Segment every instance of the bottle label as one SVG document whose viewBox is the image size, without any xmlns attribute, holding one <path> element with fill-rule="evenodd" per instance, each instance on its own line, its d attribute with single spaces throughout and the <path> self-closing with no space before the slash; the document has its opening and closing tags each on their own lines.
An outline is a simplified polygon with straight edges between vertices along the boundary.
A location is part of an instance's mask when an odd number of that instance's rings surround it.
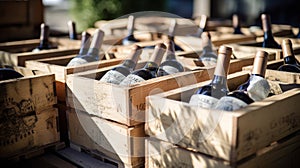
<svg viewBox="0 0 300 168">
<path fill-rule="evenodd" d="M 165 65 L 165 66 L 162 67 L 162 68 L 166 73 L 170 74 L 174 74 L 179 72 L 180 71 L 176 68 L 172 66 Z"/>
<path fill-rule="evenodd" d="M 128 86 L 132 84 L 140 82 L 145 81 L 142 77 L 132 74 L 130 74 L 119 84 L 123 86 Z"/>
<path fill-rule="evenodd" d="M 113 70 L 111 70 L 107 72 L 100 80 L 102 82 L 117 84 L 117 85 L 121 83 L 126 77 L 127 76 L 125 76 L 121 73 L 117 71 Z"/>
<path fill-rule="evenodd" d="M 229 96 L 225 96 L 221 98 L 216 104 L 215 109 L 220 110 L 228 111 L 232 111 L 240 109 L 248 105 L 248 104 L 241 100 L 237 98 Z"/>
<path fill-rule="evenodd" d="M 218 99 L 207 95 L 195 94 L 194 96 L 193 94 L 190 100 L 189 104 L 204 108 L 206 108 L 210 109 L 214 107 L 218 101 Z"/>
<path fill-rule="evenodd" d="M 276 95 L 279 94 L 283 93 L 283 92 L 279 84 L 281 83 L 279 82 L 277 82 L 268 80 L 268 81 L 270 88 L 270 92 Z"/>
<path fill-rule="evenodd" d="M 264 99 L 269 95 L 270 91 L 270 87 L 268 82 L 265 78 L 258 76 L 251 76 L 250 83 L 247 89 L 247 90 L 249 97 L 255 101 L 260 101 Z"/>
</svg>

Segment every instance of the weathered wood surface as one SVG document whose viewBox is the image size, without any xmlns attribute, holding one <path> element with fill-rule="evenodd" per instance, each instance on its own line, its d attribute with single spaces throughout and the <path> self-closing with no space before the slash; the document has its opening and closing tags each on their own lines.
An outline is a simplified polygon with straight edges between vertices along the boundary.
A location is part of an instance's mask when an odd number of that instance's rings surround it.
<svg viewBox="0 0 300 168">
<path fill-rule="evenodd" d="M 196 106 L 192 106 L 188 104 L 190 98 L 197 88 L 203 86 L 210 81 L 200 83 L 168 91 L 160 94 L 147 97 L 146 110 L 146 121 L 145 126 L 146 134 L 153 137 L 176 144 L 186 148 L 190 148 L 210 155 L 215 157 L 224 159 L 228 161 L 237 161 L 249 156 L 258 150 L 300 129 L 300 117 L 298 101 L 300 97 L 300 90 L 295 89 L 284 93 L 280 95 L 276 95 L 268 98 L 262 101 L 256 102 L 242 109 L 232 112 L 224 112 L 215 110 L 203 109 Z M 246 81 L 248 77 L 248 73 L 244 72 L 239 72 L 229 76 L 228 84 L 230 89 L 234 89 L 239 85 Z"/>
</svg>

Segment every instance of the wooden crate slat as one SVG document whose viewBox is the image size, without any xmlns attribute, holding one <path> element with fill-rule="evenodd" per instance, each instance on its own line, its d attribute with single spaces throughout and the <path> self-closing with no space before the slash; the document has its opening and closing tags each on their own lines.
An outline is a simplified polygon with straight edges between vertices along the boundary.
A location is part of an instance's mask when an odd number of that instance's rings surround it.
<svg viewBox="0 0 300 168">
<path fill-rule="evenodd" d="M 56 97 L 54 78 L 54 74 L 42 74 L 44 75 L 27 76 L 17 79 L 13 79 L 2 81 L 0 81 L 0 91 L 1 89 L 0 102 L 1 103 L 0 110 L 2 114 L 6 108 L 10 108 L 10 106 L 18 106 L 21 108 L 26 107 L 35 110 L 40 110 L 51 107 L 57 102 Z"/>
<path fill-rule="evenodd" d="M 97 155 L 97 151 L 108 157 L 128 165 L 136 166 L 144 163 L 144 131 L 144 126 L 140 125 L 132 127 L 128 127 L 120 124 L 102 119 L 98 117 L 93 116 L 79 110 L 72 109 L 68 112 L 69 124 L 69 131 L 70 141 L 81 146 L 86 150 L 91 153 Z"/>
<path fill-rule="evenodd" d="M 276 168 L 285 167 L 290 167 L 294 168 L 298 167 L 297 160 L 298 162 L 300 151 L 300 138 L 299 133 L 283 141 L 277 142 L 270 146 L 260 150 L 256 155 L 247 159 L 242 162 L 232 163 L 209 156 L 201 153 L 197 153 L 174 145 L 170 143 L 151 138 L 146 139 L 146 167 L 202 167 L 207 168 L 211 167 L 230 168 L 240 168 L 263 167 L 272 167 Z"/>
</svg>

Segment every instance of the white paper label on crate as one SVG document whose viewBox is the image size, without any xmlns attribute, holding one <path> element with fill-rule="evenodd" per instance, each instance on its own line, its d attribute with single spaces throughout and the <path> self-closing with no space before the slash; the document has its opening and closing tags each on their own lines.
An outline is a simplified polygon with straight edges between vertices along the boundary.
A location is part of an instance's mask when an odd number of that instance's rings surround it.
<svg viewBox="0 0 300 168">
<path fill-rule="evenodd" d="M 180 71 L 176 68 L 172 66 L 165 65 L 165 66 L 162 67 L 162 68 L 165 72 L 169 74 L 173 74 L 178 72 Z"/>
<path fill-rule="evenodd" d="M 85 59 L 79 58 L 75 58 L 77 57 L 74 58 L 69 62 L 67 66 L 76 66 L 88 63 Z"/>
<path fill-rule="evenodd" d="M 102 82 L 104 82 L 116 84 L 119 84 L 127 77 L 125 76 L 121 73 L 117 71 L 113 70 L 111 70 L 107 72 L 100 80 Z"/>
<path fill-rule="evenodd" d="M 132 84 L 140 82 L 145 81 L 142 77 L 132 74 L 130 74 L 119 84 L 123 86 L 128 86 Z"/>
<path fill-rule="evenodd" d="M 215 109 L 227 111 L 232 111 L 240 109 L 248 105 L 248 104 L 241 100 L 237 98 L 229 96 L 225 96 L 221 98 L 216 104 Z"/>
<path fill-rule="evenodd" d="M 190 100 L 189 104 L 204 108 L 206 108 L 210 109 L 214 107 L 218 101 L 218 99 L 207 95 L 195 94 L 194 96 L 193 94 Z"/>
<path fill-rule="evenodd" d="M 250 84 L 249 85 L 247 89 L 247 90 L 249 97 L 255 101 L 260 101 L 268 97 L 268 96 L 270 92 L 270 87 L 268 82 L 265 78 L 258 76 L 251 76 Z"/>
</svg>

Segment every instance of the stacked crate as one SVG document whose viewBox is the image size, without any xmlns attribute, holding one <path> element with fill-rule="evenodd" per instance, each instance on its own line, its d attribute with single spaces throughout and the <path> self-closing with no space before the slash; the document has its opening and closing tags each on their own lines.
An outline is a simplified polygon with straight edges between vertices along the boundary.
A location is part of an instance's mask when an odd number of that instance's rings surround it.
<svg viewBox="0 0 300 168">
<path fill-rule="evenodd" d="M 8 162 L 30 157 L 43 153 L 47 149 L 52 148 L 56 149 L 61 147 L 65 144 L 60 143 L 58 113 L 58 109 L 53 107 L 57 102 L 55 87 L 54 74 L 47 74 L 37 71 L 33 71 L 29 69 L 20 67 L 14 67 L 15 70 L 24 75 L 22 78 L 6 80 L 0 81 L 0 101 L 1 131 L 0 140 L 1 144 L 0 155 L 2 161 L 8 161 Z"/>
<path fill-rule="evenodd" d="M 116 66 L 106 67 L 68 75 L 66 77 L 67 91 L 67 103 L 70 108 L 68 109 L 69 135 L 71 147 L 80 151 L 88 153 L 93 156 L 102 160 L 110 162 L 119 167 L 140 167 L 144 166 L 145 155 L 145 147 L 144 145 L 146 136 L 144 131 L 146 102 L 146 97 L 150 95 L 162 92 L 165 93 L 170 90 L 187 86 L 210 79 L 210 75 L 214 68 L 210 67 L 196 66 L 199 61 L 195 60 L 199 57 L 202 51 L 187 51 L 181 52 L 177 52 L 178 59 L 185 67 L 188 71 L 168 76 L 160 77 L 136 84 L 129 87 L 125 87 L 107 83 L 100 82 L 99 79 L 109 70 Z M 252 65 L 255 53 L 254 51 L 244 53 L 237 50 L 235 53 L 242 56 L 231 61 L 230 73 L 241 72 L 243 66 Z M 275 60 L 275 52 L 270 50 L 269 60 Z M 116 45 L 117 50 L 126 50 L 126 47 Z M 143 66 L 143 61 L 137 65 L 136 70 Z M 251 36 L 251 40 L 256 39 Z M 179 45 L 187 45 L 183 43 Z M 234 43 L 234 40 L 229 41 Z M 157 40 L 152 45 L 158 42 Z M 151 42 L 146 43 L 151 45 Z"/>
</svg>

